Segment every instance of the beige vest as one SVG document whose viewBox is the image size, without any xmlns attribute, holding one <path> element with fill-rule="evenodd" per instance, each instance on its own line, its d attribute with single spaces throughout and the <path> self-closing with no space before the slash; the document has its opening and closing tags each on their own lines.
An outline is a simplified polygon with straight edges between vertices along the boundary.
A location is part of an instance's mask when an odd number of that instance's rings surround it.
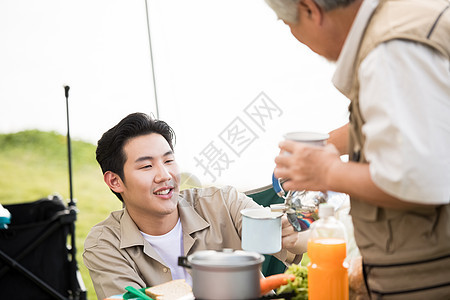
<svg viewBox="0 0 450 300">
<path fill-rule="evenodd" d="M 355 238 L 366 265 L 379 266 L 367 269 L 369 286 L 372 291 L 379 291 L 374 295 L 380 295 L 387 291 L 409 290 L 419 288 L 416 283 L 420 281 L 421 287 L 430 287 L 439 284 L 446 286 L 445 295 L 450 292 L 450 270 L 450 205 L 435 207 L 407 212 L 377 207 L 351 198 L 351 214 L 353 219 L 355 231 Z M 357 70 L 366 56 L 379 44 L 394 39 L 403 39 L 423 43 L 450 59 L 450 15 L 449 0 L 381 0 L 368 25 L 361 43 L 355 69 L 352 90 L 346 96 L 351 100 L 350 109 L 350 159 L 359 162 L 366 162 L 363 146 L 365 142 L 365 138 L 361 128 L 365 122 L 359 110 L 359 86 Z M 428 260 L 435 260 L 436 265 L 445 265 L 446 274 L 437 272 L 438 276 L 422 276 L 420 280 L 410 280 L 400 283 L 399 278 L 415 272 L 429 272 L 429 268 L 437 270 Z M 424 264 L 409 264 L 424 260 Z M 412 294 L 408 294 L 408 299 L 415 299 Z M 384 267 L 405 264 L 401 267 Z M 425 297 L 420 291 L 418 298 Z"/>
<path fill-rule="evenodd" d="M 445 0 L 381 0 L 379 5 L 370 22 L 366 30 L 365 35 L 361 43 L 357 60 L 355 66 L 355 70 L 357 71 L 361 63 L 374 48 L 381 43 L 395 39 L 401 39 L 410 40 L 422 43 L 431 47 L 450 59 L 450 14 L 449 1 Z M 353 81 L 352 90 L 346 96 L 352 100 L 350 107 L 352 128 L 350 149 L 354 154 L 351 160 L 358 161 L 365 161 L 365 159 L 362 147 L 365 138 L 361 131 L 361 128 L 364 122 L 359 110 L 359 84 L 357 76 L 356 72 Z"/>
</svg>

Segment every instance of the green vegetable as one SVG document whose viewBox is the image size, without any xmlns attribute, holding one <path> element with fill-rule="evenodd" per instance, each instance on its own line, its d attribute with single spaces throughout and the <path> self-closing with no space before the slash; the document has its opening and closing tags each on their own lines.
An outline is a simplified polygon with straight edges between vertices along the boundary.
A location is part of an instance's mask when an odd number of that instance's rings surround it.
<svg viewBox="0 0 450 300">
<path fill-rule="evenodd" d="M 295 264 L 291 264 L 285 272 L 287 274 L 294 274 L 296 277 L 294 281 L 282 286 L 277 289 L 277 294 L 286 293 L 294 291 L 296 295 L 291 300 L 308 300 L 308 287 L 307 268 L 303 266 Z"/>
</svg>

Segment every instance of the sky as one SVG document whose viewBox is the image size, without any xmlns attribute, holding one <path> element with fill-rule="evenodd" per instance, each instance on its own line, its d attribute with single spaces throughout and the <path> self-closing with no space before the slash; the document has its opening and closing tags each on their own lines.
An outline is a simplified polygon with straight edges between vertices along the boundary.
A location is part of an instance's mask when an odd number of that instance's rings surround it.
<svg viewBox="0 0 450 300">
<path fill-rule="evenodd" d="M 175 152 L 182 171 L 192 174 L 204 185 L 233 185 L 243 191 L 270 184 L 278 143 L 288 131 L 312 131 L 327 132 L 347 122 L 348 101 L 332 86 L 331 81 L 335 66 L 299 43 L 263 0 L 230 1 L 198 0 L 189 1 L 173 0 L 138 0 L 1 0 L 0 6 L 0 134 L 30 129 L 53 131 L 66 135 L 66 102 L 63 85 L 70 85 L 69 100 L 70 126 L 71 137 L 96 144 L 101 135 L 128 114 L 139 111 L 151 114 L 169 123 L 177 133 Z M 149 28 L 151 37 L 152 53 L 149 46 Z"/>
</svg>

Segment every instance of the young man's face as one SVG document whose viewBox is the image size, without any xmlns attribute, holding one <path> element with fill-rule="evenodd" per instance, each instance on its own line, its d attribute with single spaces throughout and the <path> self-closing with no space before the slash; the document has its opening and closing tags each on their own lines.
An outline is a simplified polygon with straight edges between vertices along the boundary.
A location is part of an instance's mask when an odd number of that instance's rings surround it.
<svg viewBox="0 0 450 300">
<path fill-rule="evenodd" d="M 129 211 L 136 211 L 161 217 L 175 212 L 177 208 L 177 201 L 179 189 L 179 170 L 173 152 L 168 143 L 162 135 L 155 133 L 149 134 L 130 139 L 124 146 L 124 152 L 126 156 L 126 160 L 124 166 L 124 179 L 121 192 L 125 205 Z"/>
</svg>

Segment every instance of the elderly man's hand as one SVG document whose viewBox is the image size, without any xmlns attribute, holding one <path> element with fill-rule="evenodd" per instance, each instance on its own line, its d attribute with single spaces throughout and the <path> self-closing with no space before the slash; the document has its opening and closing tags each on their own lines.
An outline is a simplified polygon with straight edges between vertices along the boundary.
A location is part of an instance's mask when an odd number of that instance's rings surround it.
<svg viewBox="0 0 450 300">
<path fill-rule="evenodd" d="M 279 146 L 281 150 L 280 154 L 275 159 L 276 167 L 274 173 L 277 178 L 289 179 L 283 185 L 284 190 L 301 190 L 324 191 L 328 190 L 328 179 L 330 170 L 335 164 L 342 163 L 339 152 L 334 145 L 330 144 L 323 147 L 312 146 L 297 142 L 287 140 L 280 143 Z M 288 156 L 283 152 L 289 152 Z"/>
<path fill-rule="evenodd" d="M 292 226 L 287 219 L 285 215 L 282 218 L 282 247 L 292 253 L 297 254 L 301 254 L 306 252 L 307 248 L 307 242 L 309 235 L 310 230 L 300 232 L 296 232 Z"/>
</svg>

